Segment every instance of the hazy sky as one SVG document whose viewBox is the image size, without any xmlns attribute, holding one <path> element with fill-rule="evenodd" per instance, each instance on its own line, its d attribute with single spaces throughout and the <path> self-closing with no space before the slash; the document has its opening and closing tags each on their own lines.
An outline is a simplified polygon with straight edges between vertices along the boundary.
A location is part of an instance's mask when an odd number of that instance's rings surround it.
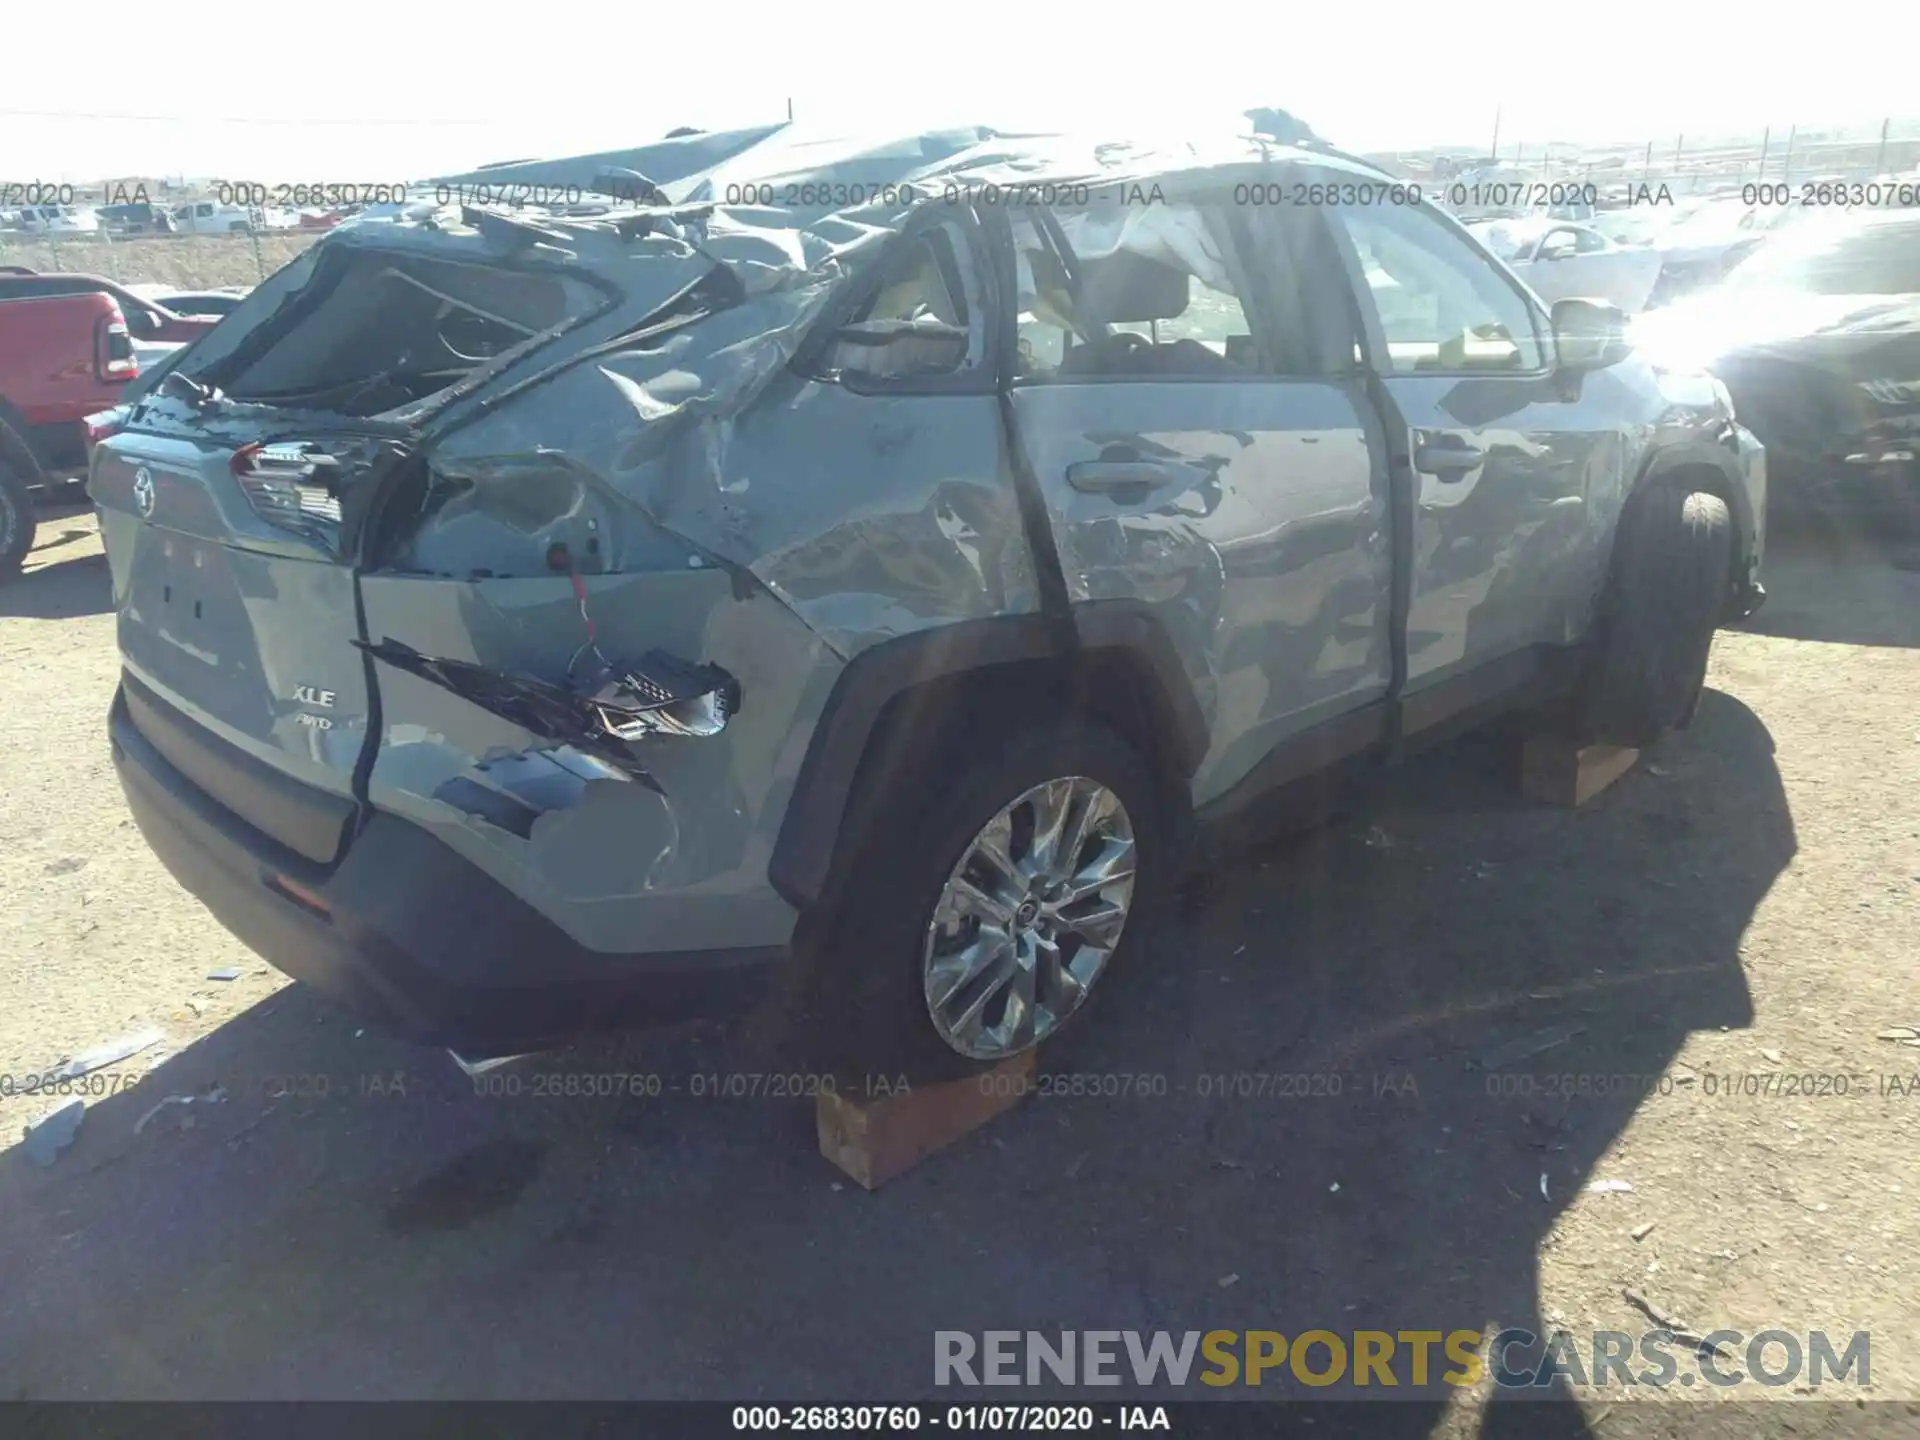
<svg viewBox="0 0 1920 1440">
<path fill-rule="evenodd" d="M 766 5 L 623 3 L 427 6 L 396 0 L 328 0 L 308 5 L 212 0 L 159 8 L 149 0 L 92 0 L 82 29 L 59 6 L 16 6 L 0 36 L 0 181 L 162 174 L 358 183 L 405 180 L 493 161 L 641 144 L 680 124 L 716 130 L 783 118 L 788 98 L 808 126 L 917 129 L 946 123 L 1141 132 L 1231 122 L 1249 105 L 1282 105 L 1349 149 L 1488 142 L 1499 106 L 1502 140 L 1674 139 L 1676 134 L 1920 118 L 1910 74 L 1920 43 L 1920 3 L 1870 0 L 1838 5 L 1711 7 L 1681 0 L 1545 0 L 1541 3 L 1278 5 L 1259 0 L 1182 0 L 1177 4 L 922 3 Z"/>
</svg>

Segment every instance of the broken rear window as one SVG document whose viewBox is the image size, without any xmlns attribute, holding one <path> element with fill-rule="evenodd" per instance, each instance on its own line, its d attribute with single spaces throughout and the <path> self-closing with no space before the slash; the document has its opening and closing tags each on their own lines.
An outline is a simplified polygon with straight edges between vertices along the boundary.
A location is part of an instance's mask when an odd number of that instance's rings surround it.
<svg viewBox="0 0 1920 1440">
<path fill-rule="evenodd" d="M 554 327 L 587 317 L 607 302 L 602 291 L 570 277 L 371 250 L 357 250 L 335 258 L 317 273 L 307 295 L 294 302 L 291 315 L 268 321 L 265 349 L 244 348 L 219 382 L 232 399 L 368 416 L 415 405 Z"/>
</svg>

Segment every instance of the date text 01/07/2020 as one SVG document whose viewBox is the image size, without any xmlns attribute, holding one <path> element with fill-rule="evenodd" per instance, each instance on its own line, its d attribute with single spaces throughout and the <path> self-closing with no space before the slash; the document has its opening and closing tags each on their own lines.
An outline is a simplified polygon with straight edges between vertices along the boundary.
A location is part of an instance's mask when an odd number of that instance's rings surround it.
<svg viewBox="0 0 1920 1440">
<path fill-rule="evenodd" d="M 741 1405 L 732 1408 L 731 1425 L 734 1431 L 840 1431 L 895 1434 L 937 1429 L 959 1434 L 1040 1431 L 1092 1432 L 1098 1429 L 1170 1431 L 1174 1428 L 1165 1405 L 959 1405 L 938 1409 L 916 1405 L 868 1405 Z"/>
</svg>

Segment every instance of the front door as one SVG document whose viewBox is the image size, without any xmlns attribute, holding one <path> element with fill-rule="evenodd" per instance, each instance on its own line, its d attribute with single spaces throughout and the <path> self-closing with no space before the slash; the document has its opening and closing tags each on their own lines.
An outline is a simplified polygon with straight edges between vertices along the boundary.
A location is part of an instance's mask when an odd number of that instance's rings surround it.
<svg viewBox="0 0 1920 1440">
<path fill-rule="evenodd" d="M 1589 385 L 1555 373 L 1549 323 L 1539 306 L 1451 223 L 1424 206 L 1339 207 L 1325 212 L 1346 252 L 1362 298 L 1368 356 L 1395 411 L 1410 469 L 1413 509 L 1405 694 L 1409 696 L 1482 665 L 1507 663 L 1538 647 L 1563 644 L 1578 636 L 1592 587 L 1626 439 L 1590 395 L 1611 382 L 1593 376 Z"/>
</svg>

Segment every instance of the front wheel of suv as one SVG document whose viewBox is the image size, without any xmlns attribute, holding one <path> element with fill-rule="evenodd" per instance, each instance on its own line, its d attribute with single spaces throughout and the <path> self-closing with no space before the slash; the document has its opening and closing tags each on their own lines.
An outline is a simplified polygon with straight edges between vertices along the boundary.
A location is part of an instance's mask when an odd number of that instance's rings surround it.
<svg viewBox="0 0 1920 1440">
<path fill-rule="evenodd" d="M 1689 721 L 1703 687 L 1712 639 L 1726 602 L 1732 555 L 1731 519 L 1724 500 L 1676 481 L 1652 483 L 1629 498 L 1617 529 L 1613 564 L 1577 705 L 1576 727 L 1582 740 L 1642 749 L 1670 729 Z"/>
<path fill-rule="evenodd" d="M 1146 764 L 1131 746 L 1103 726 L 1070 718 L 1010 735 L 969 734 L 917 766 L 919 774 L 883 777 L 893 795 L 837 882 L 831 915 L 808 948 L 805 1018 L 812 1053 L 844 1084 L 861 1085 L 867 1076 L 924 1083 L 964 1077 L 1030 1049 L 1076 1018 L 1098 981 L 1136 950 L 1167 889 L 1169 857 L 1157 788 Z"/>
</svg>

